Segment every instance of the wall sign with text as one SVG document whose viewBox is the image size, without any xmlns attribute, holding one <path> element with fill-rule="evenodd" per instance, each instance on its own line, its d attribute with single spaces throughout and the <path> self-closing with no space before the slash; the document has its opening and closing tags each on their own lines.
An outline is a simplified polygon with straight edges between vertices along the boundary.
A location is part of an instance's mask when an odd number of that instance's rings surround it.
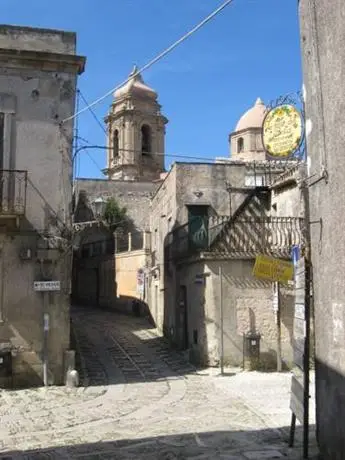
<svg viewBox="0 0 345 460">
<path fill-rule="evenodd" d="M 292 156 L 299 147 L 303 139 L 303 128 L 302 117 L 297 108 L 289 104 L 282 105 L 279 105 L 268 112 L 264 120 L 262 133 L 263 145 L 268 155 L 277 159 L 283 159 Z"/>
</svg>

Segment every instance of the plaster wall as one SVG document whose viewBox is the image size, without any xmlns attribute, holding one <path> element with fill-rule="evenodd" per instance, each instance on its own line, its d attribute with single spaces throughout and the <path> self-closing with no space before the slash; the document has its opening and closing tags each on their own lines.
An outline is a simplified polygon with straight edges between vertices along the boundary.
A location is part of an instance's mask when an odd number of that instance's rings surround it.
<svg viewBox="0 0 345 460">
<path fill-rule="evenodd" d="M 345 169 L 344 156 L 345 134 L 343 127 L 345 122 L 344 101 L 342 96 L 345 91 L 345 31 L 344 27 L 345 3 L 341 0 L 334 0 L 330 9 L 330 2 L 326 0 L 315 2 L 300 0 L 299 7 L 306 113 L 307 142 L 308 152 L 308 174 L 315 183 L 309 187 L 310 203 L 310 222 L 317 222 L 311 225 L 311 254 L 312 258 L 315 320 L 315 343 L 317 436 L 321 452 L 322 458 L 336 460 L 344 458 L 345 448 L 345 427 L 342 422 L 345 417 L 345 302 L 344 264 L 345 256 L 344 230 L 345 222 L 344 180 Z M 323 172 L 327 172 L 328 180 L 321 179 Z"/>
<path fill-rule="evenodd" d="M 76 81 L 78 70 L 77 57 L 71 64 L 65 65 L 65 53 L 75 54 L 75 34 L 65 34 L 60 32 L 35 29 L 0 26 L 0 110 L 5 117 L 3 169 L 27 171 L 27 186 L 14 174 L 14 199 L 26 198 L 25 216 L 20 219 L 18 227 L 9 219 L 2 219 L 2 235 L 0 295 L 0 348 L 12 350 L 14 365 L 14 384 L 31 385 L 42 381 L 43 312 L 49 308 L 50 328 L 48 344 L 49 362 L 49 382 L 56 384 L 63 383 L 64 352 L 69 348 L 69 304 L 71 255 L 69 250 L 63 250 L 55 262 L 42 265 L 36 261 L 37 249 L 44 231 L 58 236 L 71 226 L 72 167 L 71 162 L 71 150 L 73 122 L 67 122 L 61 127 L 59 122 L 74 113 Z M 49 294 L 47 305 L 43 305 L 43 294 L 33 290 L 33 282 L 43 277 L 61 281 L 61 291 Z M 60 53 L 59 65 L 53 59 L 50 63 L 50 70 L 43 70 L 40 59 L 42 50 L 48 53 Z M 21 54 L 22 50 L 33 53 L 30 62 Z M 31 255 L 27 261 L 21 255 L 29 250 Z M 2 54 L 7 52 L 5 61 Z"/>
</svg>

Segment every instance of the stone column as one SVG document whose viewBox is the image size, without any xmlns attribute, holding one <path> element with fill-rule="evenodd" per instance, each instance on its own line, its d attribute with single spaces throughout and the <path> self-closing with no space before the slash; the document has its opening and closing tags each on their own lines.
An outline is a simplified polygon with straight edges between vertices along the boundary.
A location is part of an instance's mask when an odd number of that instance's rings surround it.
<svg viewBox="0 0 345 460">
<path fill-rule="evenodd" d="M 150 232 L 146 231 L 144 231 L 143 234 L 143 249 L 148 250 L 150 250 L 151 246 L 150 236 Z"/>
</svg>

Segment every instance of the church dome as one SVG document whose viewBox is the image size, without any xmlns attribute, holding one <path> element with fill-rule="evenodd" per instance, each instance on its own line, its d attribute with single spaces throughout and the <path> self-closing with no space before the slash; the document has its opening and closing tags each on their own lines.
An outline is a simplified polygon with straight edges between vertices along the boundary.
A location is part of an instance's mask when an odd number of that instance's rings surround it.
<svg viewBox="0 0 345 460">
<path fill-rule="evenodd" d="M 157 99 L 157 93 L 151 88 L 145 84 L 141 75 L 139 74 L 135 75 L 139 71 L 136 65 L 133 69 L 129 76 L 130 77 L 136 75 L 132 78 L 124 85 L 114 92 L 115 99 L 119 99 L 128 96 L 136 96 L 140 97 L 149 98 L 155 100 Z"/>
<path fill-rule="evenodd" d="M 255 103 L 255 105 L 251 108 L 241 117 L 236 126 L 235 132 L 244 130 L 252 128 L 261 128 L 266 114 L 266 107 L 263 102 L 259 97 Z"/>
</svg>

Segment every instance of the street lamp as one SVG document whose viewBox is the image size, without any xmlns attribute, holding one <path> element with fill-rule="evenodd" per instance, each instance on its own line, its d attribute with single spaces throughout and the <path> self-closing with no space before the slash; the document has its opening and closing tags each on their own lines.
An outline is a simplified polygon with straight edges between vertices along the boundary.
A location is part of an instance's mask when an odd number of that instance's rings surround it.
<svg viewBox="0 0 345 460">
<path fill-rule="evenodd" d="M 98 219 L 102 218 L 105 209 L 106 201 L 101 197 L 97 198 L 96 198 L 93 203 L 94 204 L 95 214 L 96 219 Z"/>
</svg>

